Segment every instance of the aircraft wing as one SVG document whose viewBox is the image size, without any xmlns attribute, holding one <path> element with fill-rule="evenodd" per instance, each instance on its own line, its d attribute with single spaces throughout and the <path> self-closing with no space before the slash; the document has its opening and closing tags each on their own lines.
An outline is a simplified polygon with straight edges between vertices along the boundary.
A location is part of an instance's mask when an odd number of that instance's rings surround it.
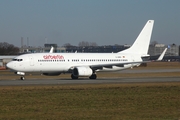
<svg viewBox="0 0 180 120">
<path fill-rule="evenodd" d="M 129 64 L 138 64 L 152 62 L 152 61 L 145 59 L 142 61 L 133 62 L 121 63 L 116 63 L 104 64 L 94 65 L 90 65 L 90 67 L 94 70 L 98 69 L 102 69 L 102 67 L 111 68 L 113 67 L 111 66 L 124 67 L 124 65 Z M 161 61 L 163 58 L 167 50 L 167 48 L 165 48 L 163 52 L 161 54 L 157 60 L 154 61 Z"/>
<path fill-rule="evenodd" d="M 128 62 L 120 63 L 116 63 L 102 64 L 90 65 L 92 64 L 88 65 L 83 65 L 87 67 L 88 66 L 93 70 L 102 69 L 103 67 L 108 68 L 112 68 L 114 66 L 120 67 L 124 67 L 124 65 L 129 64 L 138 64 L 152 62 L 150 61 L 141 61 L 137 62 Z M 76 66 L 72 66 L 69 70 L 70 73 L 75 67 L 80 67 L 80 65 Z"/>
<path fill-rule="evenodd" d="M 124 65 L 129 64 L 137 64 L 137 65 L 142 63 L 155 62 L 153 61 L 152 61 L 148 59 L 147 59 L 149 57 L 148 55 L 147 58 L 145 58 L 147 57 L 142 57 L 142 61 L 131 62 L 117 63 L 112 63 L 106 64 L 108 63 L 104 64 L 100 64 L 90 65 L 92 64 L 88 65 L 84 65 L 86 66 L 90 66 L 89 67 L 94 70 L 101 69 L 104 67 L 107 68 L 112 68 L 114 66 L 120 67 L 124 67 Z M 161 54 L 157 60 L 154 61 L 161 61 L 162 60 L 164 56 L 166 51 L 167 51 L 167 48 L 165 48 L 165 49 Z M 70 69 L 70 71 L 75 67 L 80 67 L 78 66 L 72 66 Z"/>
<path fill-rule="evenodd" d="M 123 63 L 114 63 L 104 64 L 90 65 L 89 64 L 90 68 L 92 68 L 93 70 L 102 69 L 103 67 L 108 68 L 112 68 L 114 66 L 120 67 L 124 67 L 124 65 L 129 64 L 138 64 L 152 62 L 150 61 L 141 61 L 137 62 L 129 62 L 125 63 L 127 62 Z"/>
</svg>

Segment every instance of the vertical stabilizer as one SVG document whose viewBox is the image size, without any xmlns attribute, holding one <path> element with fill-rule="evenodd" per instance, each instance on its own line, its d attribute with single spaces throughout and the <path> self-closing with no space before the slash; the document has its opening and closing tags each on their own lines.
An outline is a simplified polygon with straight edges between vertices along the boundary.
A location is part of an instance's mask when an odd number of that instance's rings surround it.
<svg viewBox="0 0 180 120">
<path fill-rule="evenodd" d="M 132 53 L 136 54 L 147 55 L 149 47 L 149 45 L 151 37 L 153 27 L 154 21 L 155 20 L 148 20 L 146 24 L 137 38 L 131 47 L 123 51 L 119 52 L 120 53 Z"/>
</svg>

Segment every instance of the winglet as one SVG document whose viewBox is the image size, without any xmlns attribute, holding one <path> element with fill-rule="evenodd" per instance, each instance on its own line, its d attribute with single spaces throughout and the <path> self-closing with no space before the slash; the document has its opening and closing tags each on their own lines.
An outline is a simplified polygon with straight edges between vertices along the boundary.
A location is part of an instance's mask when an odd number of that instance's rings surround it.
<svg viewBox="0 0 180 120">
<path fill-rule="evenodd" d="M 163 58 L 167 50 L 167 48 L 165 48 L 163 52 L 161 54 L 157 60 L 157 61 L 161 61 Z"/>
<path fill-rule="evenodd" d="M 52 45 L 49 53 L 53 53 L 54 47 Z"/>
</svg>

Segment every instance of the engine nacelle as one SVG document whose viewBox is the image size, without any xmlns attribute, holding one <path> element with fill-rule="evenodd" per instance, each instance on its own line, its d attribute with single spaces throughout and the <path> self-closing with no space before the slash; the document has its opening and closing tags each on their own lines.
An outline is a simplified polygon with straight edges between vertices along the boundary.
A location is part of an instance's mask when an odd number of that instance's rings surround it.
<svg viewBox="0 0 180 120">
<path fill-rule="evenodd" d="M 50 76 L 57 76 L 61 74 L 62 73 L 56 72 L 54 73 L 43 73 L 43 75 Z"/>
<path fill-rule="evenodd" d="M 77 67 L 73 69 L 73 75 L 76 76 L 91 76 L 93 73 L 92 69 L 89 67 Z"/>
</svg>

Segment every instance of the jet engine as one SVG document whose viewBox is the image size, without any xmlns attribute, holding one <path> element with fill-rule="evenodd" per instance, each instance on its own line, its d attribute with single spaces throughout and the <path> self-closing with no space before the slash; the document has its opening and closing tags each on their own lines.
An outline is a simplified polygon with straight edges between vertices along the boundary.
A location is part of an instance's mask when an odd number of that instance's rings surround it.
<svg viewBox="0 0 180 120">
<path fill-rule="evenodd" d="M 56 72 L 54 73 L 43 73 L 43 75 L 50 76 L 57 76 L 61 74 L 62 73 Z"/>
<path fill-rule="evenodd" d="M 89 67 L 75 67 L 73 70 L 72 74 L 75 76 L 91 76 L 93 73 L 92 69 Z"/>
</svg>

